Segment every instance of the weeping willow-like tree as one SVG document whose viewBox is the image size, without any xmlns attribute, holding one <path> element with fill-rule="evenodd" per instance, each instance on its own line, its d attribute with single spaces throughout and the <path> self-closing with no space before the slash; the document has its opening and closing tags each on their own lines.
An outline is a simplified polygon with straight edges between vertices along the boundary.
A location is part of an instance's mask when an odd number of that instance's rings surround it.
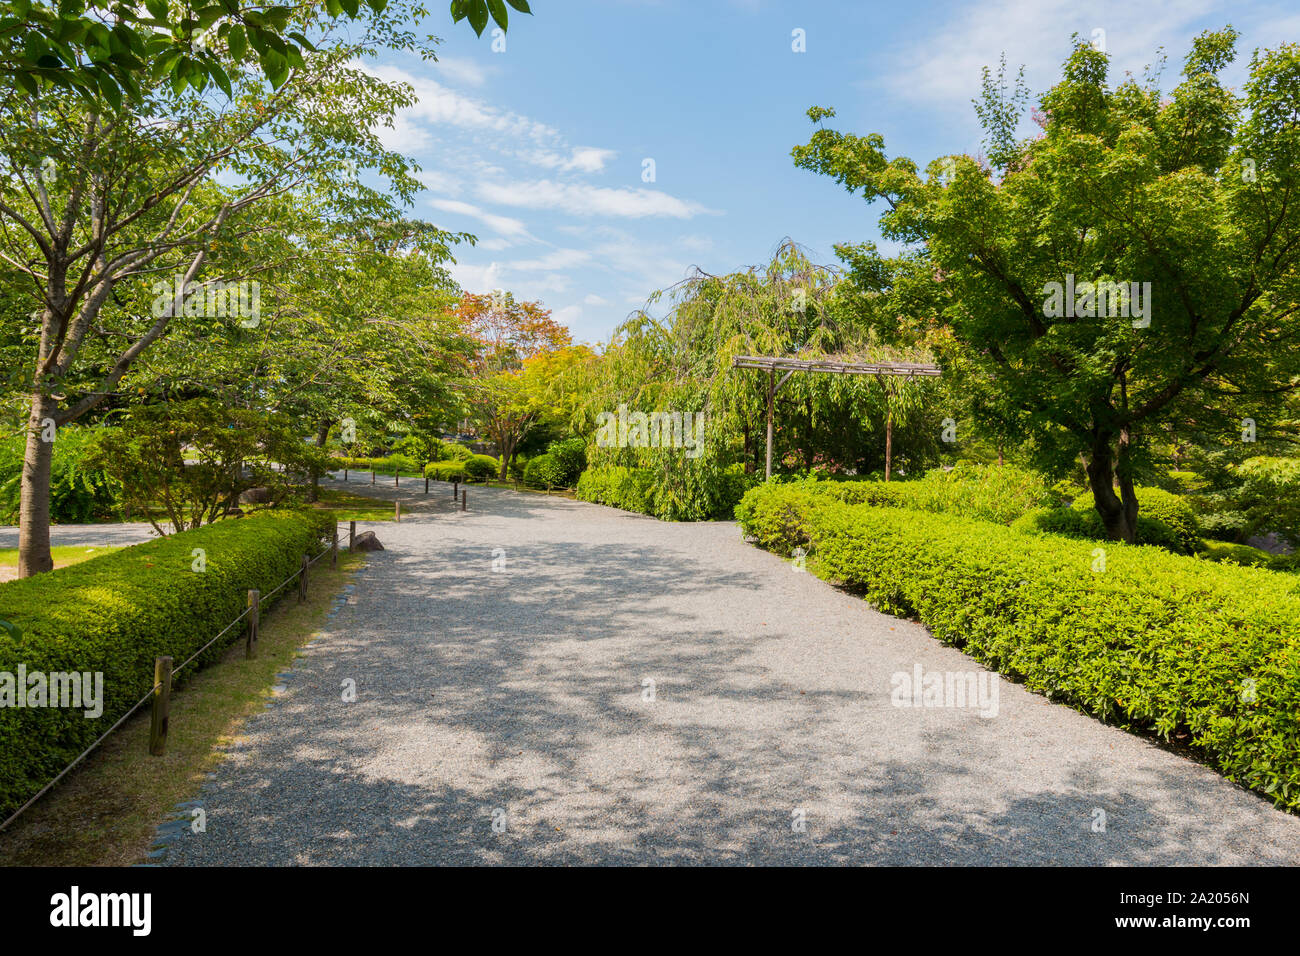
<svg viewBox="0 0 1300 956">
<path fill-rule="evenodd" d="M 736 355 L 812 358 L 835 357 L 850 361 L 928 361 L 931 357 L 918 347 L 890 348 L 879 342 L 863 317 L 875 306 L 836 267 L 814 264 L 798 244 L 785 239 L 767 264 L 720 276 L 697 270 L 676 286 L 656 293 L 615 332 L 574 423 L 583 434 L 593 434 L 598 415 L 623 407 L 643 411 L 704 412 L 706 424 L 699 456 L 687 458 L 680 447 L 593 447 L 592 465 L 623 465 L 654 469 L 667 504 L 697 512 L 690 502 L 713 502 L 730 475 L 754 475 L 766 455 L 766 375 L 731 366 Z M 932 380 L 882 379 L 853 375 L 803 373 L 790 377 L 777 396 L 773 458 L 784 471 L 868 472 L 884 467 L 890 450 L 912 467 L 937 457 L 941 430 L 936 411 L 927 411 L 926 397 L 935 390 Z"/>
</svg>

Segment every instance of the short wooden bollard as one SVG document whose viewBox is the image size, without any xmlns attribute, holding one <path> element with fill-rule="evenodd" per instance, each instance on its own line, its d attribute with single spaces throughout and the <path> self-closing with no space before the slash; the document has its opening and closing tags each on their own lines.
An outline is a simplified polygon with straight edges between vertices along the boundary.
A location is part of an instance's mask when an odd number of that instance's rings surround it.
<svg viewBox="0 0 1300 956">
<path fill-rule="evenodd" d="M 429 493 L 429 478 L 426 476 L 424 480 L 425 484 L 424 493 L 427 494 Z"/>
<path fill-rule="evenodd" d="M 459 495 L 459 484 L 458 480 L 453 480 L 453 502 L 457 499 Z"/>
<path fill-rule="evenodd" d="M 519 490 L 519 479 L 515 477 L 514 482 L 514 489 L 517 493 Z"/>
<path fill-rule="evenodd" d="M 400 523 L 401 511 L 401 506 L 400 502 L 395 502 L 395 522 Z"/>
<path fill-rule="evenodd" d="M 344 473 L 344 477 L 345 483 L 348 479 L 348 470 L 345 466 Z"/>
<path fill-rule="evenodd" d="M 395 482 L 395 487 L 399 487 L 400 471 L 395 468 L 395 476 L 394 474 Z"/>
<path fill-rule="evenodd" d="M 371 484 L 374 485 L 376 481 L 376 473 L 373 469 L 372 472 L 372 479 Z"/>
<path fill-rule="evenodd" d="M 337 568 L 339 533 L 337 519 L 333 529 L 331 548 L 331 568 Z"/>
<path fill-rule="evenodd" d="M 467 511 L 467 490 L 461 490 L 461 511 Z"/>
<path fill-rule="evenodd" d="M 349 537 L 348 548 L 349 552 L 353 551 L 354 549 L 356 534 L 356 520 L 351 520 L 349 528 Z"/>
<path fill-rule="evenodd" d="M 168 729 L 173 658 L 169 656 L 162 656 L 155 659 L 155 677 L 152 706 L 149 749 L 150 754 L 154 756 L 164 756 Z"/>
<path fill-rule="evenodd" d="M 255 658 L 259 634 L 260 614 L 260 590 L 251 588 L 248 593 L 249 621 L 246 642 L 246 658 Z"/>
<path fill-rule="evenodd" d="M 305 602 L 307 597 L 307 583 L 309 563 L 308 556 L 304 554 L 302 558 L 301 568 L 300 572 L 298 601 L 301 603 Z"/>
</svg>

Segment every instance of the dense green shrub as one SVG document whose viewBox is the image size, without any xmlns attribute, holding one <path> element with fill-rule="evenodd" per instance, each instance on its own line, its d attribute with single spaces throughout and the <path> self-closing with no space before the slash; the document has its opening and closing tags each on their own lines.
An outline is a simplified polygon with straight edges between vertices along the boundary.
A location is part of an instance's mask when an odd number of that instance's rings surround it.
<svg viewBox="0 0 1300 956">
<path fill-rule="evenodd" d="M 421 473 L 421 467 L 415 459 L 403 454 L 394 454 L 385 457 L 377 458 L 339 458 L 333 459 L 334 467 L 338 469 L 347 469 L 359 471 L 373 471 L 379 474 L 393 476 L 396 470 L 400 470 L 400 474 L 417 475 Z"/>
<path fill-rule="evenodd" d="M 587 464 L 586 447 L 586 440 L 582 438 L 571 438 L 552 442 L 548 446 L 546 452 L 555 462 L 560 478 L 555 484 L 566 487 L 573 487 Z"/>
<path fill-rule="evenodd" d="M 620 466 L 593 466 L 584 471 L 578 482 L 577 495 L 580 499 L 651 515 L 663 521 L 730 520 L 736 506 L 746 491 L 757 483 L 754 476 L 746 474 L 739 465 L 718 469 L 712 461 L 686 462 L 667 468 L 631 468 Z"/>
<path fill-rule="evenodd" d="M 469 476 L 466 460 L 448 460 L 428 464 L 424 470 L 425 477 L 442 481 L 448 481 L 465 482 Z"/>
<path fill-rule="evenodd" d="M 485 455 L 475 454 L 463 462 L 466 472 L 470 478 L 481 480 L 488 480 L 499 477 L 500 472 L 500 464 L 497 458 Z"/>
<path fill-rule="evenodd" d="M 1274 556 L 1262 550 L 1246 545 L 1213 541 L 1206 542 L 1203 556 L 1206 560 L 1255 567 L 1272 567 Z"/>
<path fill-rule="evenodd" d="M 84 523 L 97 519 L 115 517 L 120 507 L 121 485 L 92 460 L 98 429 L 65 426 L 57 431 L 51 466 L 50 499 L 51 521 L 55 523 Z M 0 441 L 0 523 L 16 524 L 19 518 L 22 473 L 26 439 L 24 432 Z"/>
<path fill-rule="evenodd" d="M 1125 727 L 1148 729 L 1166 737 L 1182 730 L 1226 776 L 1272 797 L 1280 805 L 1300 810 L 1300 649 L 1295 628 L 1300 616 L 1300 587 L 1293 577 L 1266 570 L 1236 567 L 1119 543 L 1105 543 L 1105 571 L 1093 572 L 1097 543 L 1033 537 L 989 522 L 867 506 L 850 506 L 822 497 L 804 517 L 815 556 L 809 568 L 858 590 L 883 611 L 916 617 L 940 640 L 959 646 L 974 658 L 1048 696 Z M 791 518 L 770 516 L 773 509 L 799 509 L 805 490 L 752 491 L 739 509 L 745 531 L 759 538 Z"/>
<path fill-rule="evenodd" d="M 565 487 L 566 470 L 559 460 L 553 455 L 548 452 L 534 457 L 529 460 L 524 470 L 523 481 L 532 487 L 545 488 Z"/>
<path fill-rule="evenodd" d="M 583 500 L 644 514 L 652 513 L 653 476 L 649 469 L 630 468 L 618 466 L 607 466 L 599 468 L 588 468 L 580 477 L 577 488 L 577 497 Z"/>
<path fill-rule="evenodd" d="M 335 521 L 321 512 L 265 512 L 253 517 L 224 521 L 150 542 L 33 577 L 0 584 L 0 617 L 22 629 L 20 638 L 0 631 L 0 674 L 15 674 L 20 663 L 30 673 L 103 673 L 103 714 L 94 720 L 83 717 L 83 711 L 60 707 L 0 708 L 0 817 L 5 816 L 38 790 L 148 692 L 152 684 L 155 656 L 170 655 L 178 666 L 244 611 L 250 587 L 267 594 L 299 569 L 303 553 L 317 554 Z M 213 659 L 242 632 L 238 627 L 178 676 L 183 680 L 196 667 Z M 193 570 L 194 548 L 205 551 L 206 570 Z"/>
<path fill-rule="evenodd" d="M 1201 549 L 1200 527 L 1192 508 L 1179 496 L 1158 488 L 1138 486 L 1135 490 L 1139 508 L 1137 532 L 1137 543 L 1158 545 L 1185 554 L 1194 553 Z M 1088 492 L 1076 499 L 1071 507 L 1085 515 L 1087 536 L 1100 539 L 1105 537 L 1104 528 L 1096 512 L 1092 493 Z"/>
<path fill-rule="evenodd" d="M 446 461 L 466 461 L 472 457 L 475 453 L 467 446 L 459 443 L 451 442 L 443 442 L 441 449 L 441 460 Z"/>
</svg>

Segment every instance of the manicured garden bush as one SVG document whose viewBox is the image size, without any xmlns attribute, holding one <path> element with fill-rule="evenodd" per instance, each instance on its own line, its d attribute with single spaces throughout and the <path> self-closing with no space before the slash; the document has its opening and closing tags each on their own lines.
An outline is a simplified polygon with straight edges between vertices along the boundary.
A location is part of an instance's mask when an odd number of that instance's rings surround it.
<svg viewBox="0 0 1300 956">
<path fill-rule="evenodd" d="M 425 477 L 437 480 L 463 482 L 468 479 L 468 472 L 465 461 L 456 460 L 429 463 L 425 468 L 424 473 Z"/>
<path fill-rule="evenodd" d="M 648 514 L 652 511 L 653 476 L 649 469 L 630 468 L 619 466 L 608 466 L 599 468 L 588 468 L 580 477 L 576 492 L 579 499 L 629 511 Z"/>
<path fill-rule="evenodd" d="M 496 478 L 499 474 L 500 465 L 498 460 L 490 456 L 471 454 L 468 458 L 429 463 L 424 470 L 424 476 L 435 480 L 464 482 L 472 479 L 485 480 Z"/>
<path fill-rule="evenodd" d="M 586 468 L 578 482 L 577 495 L 580 499 L 649 515 L 665 520 L 729 520 L 746 490 L 754 486 L 756 479 L 738 466 L 722 469 L 709 464 L 688 462 L 671 468 L 634 468 L 607 465 Z"/>
<path fill-rule="evenodd" d="M 546 488 L 565 487 L 566 470 L 563 464 L 553 455 L 548 452 L 529 459 L 525 468 L 523 478 L 524 482 L 533 487 L 540 488 Z"/>
<path fill-rule="evenodd" d="M 1203 556 L 1206 560 L 1255 567 L 1265 567 L 1272 566 L 1274 556 L 1260 549 L 1245 545 L 1206 540 Z"/>
<path fill-rule="evenodd" d="M 485 455 L 475 454 L 463 462 L 465 469 L 470 478 L 481 480 L 488 480 L 499 477 L 500 472 L 500 464 L 497 458 Z"/>
<path fill-rule="evenodd" d="M 553 442 L 548 445 L 546 453 L 552 457 L 558 469 L 560 479 L 556 484 L 568 487 L 574 486 L 587 464 L 586 440 L 582 438 L 572 438 Z"/>
<path fill-rule="evenodd" d="M 402 454 L 394 454 L 385 457 L 375 458 L 336 458 L 331 461 L 336 469 L 348 469 L 358 471 L 373 471 L 379 474 L 393 476 L 398 469 L 401 474 L 416 475 L 421 474 L 421 467 L 415 459 Z"/>
<path fill-rule="evenodd" d="M 918 618 L 938 639 L 959 647 L 988 666 L 1052 698 L 1122 726 L 1148 730 L 1166 737 L 1182 731 L 1222 773 L 1292 809 L 1300 809 L 1300 592 L 1294 576 L 1221 564 L 1146 547 L 1031 536 L 988 522 L 888 508 L 844 504 L 796 487 L 764 487 L 751 491 L 737 510 L 747 534 L 776 543 L 781 554 L 799 534 L 807 534 L 814 557 L 808 568 L 858 591 L 883 611 Z M 1105 548 L 1105 571 L 1094 572 L 1096 547 Z"/>
<path fill-rule="evenodd" d="M 16 674 L 20 664 L 29 673 L 103 673 L 103 713 L 96 719 L 85 718 L 83 710 L 59 707 L 0 707 L 0 818 L 13 811 L 105 731 L 152 687 L 155 656 L 170 655 L 178 666 L 245 610 L 249 588 L 267 594 L 299 569 L 302 555 L 319 553 L 335 522 L 320 512 L 266 512 L 253 517 L 225 521 L 155 540 L 34 577 L 0 584 L 0 617 L 22 630 L 18 639 L 0 629 L 0 674 Z M 238 627 L 177 676 L 180 680 L 213 659 L 243 632 Z M 192 569 L 197 547 L 205 552 L 206 570 Z M 295 593 L 293 583 L 279 593 Z"/>
<path fill-rule="evenodd" d="M 443 442 L 441 449 L 442 461 L 466 461 L 472 457 L 474 453 L 468 446 L 453 442 Z"/>
</svg>

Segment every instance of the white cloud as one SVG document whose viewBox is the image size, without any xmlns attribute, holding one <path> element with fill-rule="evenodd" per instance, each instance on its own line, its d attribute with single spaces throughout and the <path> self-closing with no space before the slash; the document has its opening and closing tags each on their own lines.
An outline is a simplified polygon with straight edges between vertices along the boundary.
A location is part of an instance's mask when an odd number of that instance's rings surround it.
<svg viewBox="0 0 1300 956">
<path fill-rule="evenodd" d="M 492 214 L 470 203 L 449 199 L 434 199 L 429 202 L 432 207 L 444 212 L 466 216 L 478 220 L 504 236 L 513 237 L 528 237 L 528 231 L 525 224 L 520 220 L 514 218 Z"/>
<path fill-rule="evenodd" d="M 438 72 L 450 81 L 470 86 L 482 86 L 487 77 L 488 69 L 474 60 L 466 58 L 441 56 L 436 59 L 436 65 Z"/>
<path fill-rule="evenodd" d="M 664 217 L 687 219 L 699 214 L 711 212 L 705 207 L 692 201 L 682 200 L 660 191 L 641 188 L 614 188 L 541 180 L 533 182 L 499 183 L 480 183 L 476 188 L 478 196 L 488 202 L 529 209 L 555 209 L 582 216 L 600 215 L 627 218 Z"/>
<path fill-rule="evenodd" d="M 418 100 L 414 105 L 401 111 L 401 115 L 436 125 L 443 124 L 474 130 L 495 132 L 512 139 L 523 138 L 549 143 L 559 139 L 559 133 L 547 125 L 511 111 L 503 110 L 448 88 L 434 80 L 418 76 L 396 67 L 386 66 L 363 67 L 384 81 L 406 83 L 412 87 Z"/>
<path fill-rule="evenodd" d="M 616 151 L 592 147 L 573 147 L 568 156 L 551 150 L 536 150 L 521 154 L 520 158 L 535 165 L 562 171 L 577 171 L 586 173 L 601 172 L 607 163 L 617 155 Z"/>
<path fill-rule="evenodd" d="M 558 249 L 534 259 L 513 261 L 507 264 L 510 269 L 516 271 L 540 272 L 553 271 L 571 268 L 588 263 L 592 257 L 591 253 L 583 250 L 571 249 Z"/>
<path fill-rule="evenodd" d="M 585 305 L 596 306 L 601 306 L 610 304 L 608 301 L 599 295 L 590 292 L 588 295 L 584 297 L 583 302 Z"/>
<path fill-rule="evenodd" d="M 425 170 L 417 174 L 417 178 L 431 191 L 447 195 L 459 195 L 462 190 L 462 184 L 459 178 L 444 172 Z"/>
<path fill-rule="evenodd" d="M 1052 83 L 1070 49 L 1070 34 L 1077 32 L 1084 41 L 1094 37 L 1093 30 L 1104 30 L 1105 50 L 1110 54 L 1112 80 L 1128 69 L 1140 78 L 1143 68 L 1154 61 L 1158 47 L 1164 46 L 1170 57 L 1167 71 L 1177 71 L 1190 28 L 1219 4 L 1214 0 L 1155 0 L 1139 5 L 1108 5 L 1093 12 L 1075 0 L 992 0 L 968 7 L 953 16 L 931 21 L 937 29 L 919 34 L 911 44 L 898 50 L 890 69 L 881 71 L 882 81 L 892 94 L 910 101 L 920 101 L 972 115 L 970 100 L 979 94 L 982 67 L 996 68 L 1004 50 L 1010 76 L 1024 63 L 1029 87 L 1036 95 Z"/>
</svg>

